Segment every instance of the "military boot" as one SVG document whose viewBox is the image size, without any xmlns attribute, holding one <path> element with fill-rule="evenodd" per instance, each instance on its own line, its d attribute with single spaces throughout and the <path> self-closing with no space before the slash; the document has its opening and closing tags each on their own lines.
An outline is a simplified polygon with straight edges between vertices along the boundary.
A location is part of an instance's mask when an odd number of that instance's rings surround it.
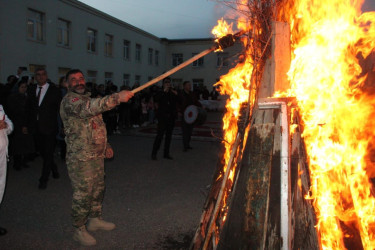
<svg viewBox="0 0 375 250">
<path fill-rule="evenodd" d="M 89 218 L 89 220 L 87 226 L 87 230 L 91 231 L 95 231 L 99 229 L 109 231 L 114 229 L 115 228 L 115 224 L 113 223 L 104 221 L 103 219 L 99 217 L 100 218 Z"/>
<path fill-rule="evenodd" d="M 96 245 L 96 239 L 88 233 L 85 226 L 81 226 L 80 228 L 77 228 L 73 236 L 73 238 L 74 240 L 79 242 L 81 245 L 85 246 L 89 246 Z"/>
</svg>

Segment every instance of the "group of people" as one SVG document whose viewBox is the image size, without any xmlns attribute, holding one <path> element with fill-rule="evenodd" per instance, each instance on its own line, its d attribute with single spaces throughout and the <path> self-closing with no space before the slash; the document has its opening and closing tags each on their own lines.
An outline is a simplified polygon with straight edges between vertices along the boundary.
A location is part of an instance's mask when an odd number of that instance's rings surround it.
<svg viewBox="0 0 375 250">
<path fill-rule="evenodd" d="M 183 82 L 183 87 L 182 91 L 178 92 L 171 86 L 171 79 L 168 77 L 163 79 L 162 88 L 155 96 L 155 100 L 158 104 L 157 121 L 158 119 L 157 130 L 157 134 L 153 146 L 151 156 L 152 160 L 157 160 L 157 153 L 161 145 L 162 140 L 165 134 L 164 148 L 163 157 L 171 160 L 173 159 L 170 153 L 170 147 L 173 129 L 175 125 L 175 121 L 179 112 L 183 114 L 186 108 L 191 105 L 201 106 L 196 95 L 191 90 L 191 83 L 188 81 Z M 183 151 L 185 152 L 191 149 L 190 142 L 193 129 L 193 124 L 188 123 L 183 119 L 182 119 L 181 129 L 182 127 Z"/>
<path fill-rule="evenodd" d="M 77 69 L 69 71 L 63 80 L 67 88 L 63 98 L 60 90 L 52 83 L 48 82 L 47 70 L 38 67 L 34 74 L 36 84 L 25 83 L 28 89 L 26 95 L 25 87 L 22 78 L 17 82 L 18 94 L 26 96 L 22 110 L 18 110 L 20 118 L 12 115 L 15 108 L 8 102 L 5 111 L 0 104 L 0 198 L 2 199 L 4 191 L 7 166 L 8 144 L 8 136 L 14 128 L 13 134 L 32 135 L 35 145 L 35 151 L 39 153 L 43 160 L 42 172 L 39 181 L 39 189 L 46 189 L 48 180 L 51 174 L 53 178 L 58 179 L 60 174 L 54 161 L 54 154 L 56 143 L 56 137 L 59 133 L 59 126 L 62 131 L 66 145 L 66 163 L 73 190 L 72 209 L 72 218 L 75 229 L 73 239 L 84 245 L 96 245 L 96 240 L 86 231 L 105 230 L 111 230 L 115 228 L 115 224 L 103 220 L 101 216 L 102 210 L 102 202 L 104 194 L 104 158 L 113 158 L 113 151 L 107 140 L 106 126 L 102 118 L 102 113 L 113 109 L 121 103 L 125 103 L 133 96 L 132 92 L 125 90 L 98 98 L 91 98 L 91 93 L 87 91 L 83 73 Z M 6 230 L 0 227 L 0 235 L 6 234 Z M 8 109 L 12 116 L 5 115 Z M 12 100 L 12 93 L 7 99 Z"/>
<path fill-rule="evenodd" d="M 102 203 L 105 189 L 104 174 L 104 158 L 113 158 L 113 150 L 107 140 L 108 119 L 106 124 L 103 118 L 107 114 L 107 119 L 112 116 L 108 113 L 115 110 L 121 110 L 121 106 L 130 104 L 138 96 L 142 104 L 146 98 L 144 93 L 134 94 L 129 90 L 124 89 L 118 92 L 113 86 L 112 92 L 102 96 L 97 93 L 93 96 L 92 85 L 86 83 L 83 73 L 78 69 L 71 70 L 60 80 L 59 87 L 48 81 L 47 71 L 43 68 L 37 68 L 34 74 L 36 84 L 31 83 L 29 78 L 13 79 L 7 79 L 14 82 L 5 86 L 8 91 L 6 102 L 2 99 L 0 105 L 0 203 L 4 194 L 8 149 L 8 136 L 11 135 L 10 153 L 13 157 L 15 169 L 27 167 L 27 160 L 38 151 L 43 160 L 41 175 L 39 179 L 39 189 L 46 189 L 50 175 L 57 180 L 60 176 L 57 166 L 54 161 L 54 154 L 56 142 L 60 140 L 64 142 L 64 155 L 73 191 L 72 206 L 72 224 L 75 229 L 73 239 L 86 246 L 95 245 L 97 240 L 87 231 L 104 230 L 111 230 L 115 228 L 115 224 L 102 219 Z M 171 79 L 167 77 L 163 81 L 161 89 L 154 88 L 152 95 L 149 94 L 148 101 L 152 100 L 156 111 L 157 127 L 157 133 L 151 155 L 152 160 L 157 160 L 157 153 L 165 135 L 164 158 L 171 160 L 170 148 L 172 133 L 178 113 L 183 111 L 188 105 L 199 105 L 198 98 L 191 90 L 191 83 L 187 81 L 183 83 L 183 90 L 178 92 L 171 85 Z M 191 150 L 190 141 L 193 125 L 182 121 L 183 137 L 183 151 Z M 0 228 L 0 235 L 6 234 L 6 229 Z M 5 104 L 5 111 L 1 103 Z"/>
</svg>

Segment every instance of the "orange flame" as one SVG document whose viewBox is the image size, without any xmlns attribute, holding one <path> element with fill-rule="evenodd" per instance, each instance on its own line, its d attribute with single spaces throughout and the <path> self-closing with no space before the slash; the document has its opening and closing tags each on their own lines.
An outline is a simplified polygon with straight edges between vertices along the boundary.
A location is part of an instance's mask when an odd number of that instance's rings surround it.
<svg viewBox="0 0 375 250">
<path fill-rule="evenodd" d="M 220 80 L 216 85 L 220 87 L 220 93 L 229 97 L 226 104 L 226 112 L 223 118 L 224 142 L 225 151 L 224 154 L 224 163 L 223 172 L 226 172 L 229 165 L 232 150 L 236 150 L 235 158 L 238 158 L 239 150 L 233 146 L 235 142 L 238 132 L 238 122 L 240 115 L 240 110 L 244 103 L 247 103 L 249 98 L 249 91 L 251 84 L 251 77 L 253 69 L 253 61 L 251 57 L 246 57 L 245 60 L 241 60 L 236 66 L 235 68 L 231 69 L 227 75 L 221 76 Z M 229 181 L 228 188 L 224 194 L 222 202 L 223 205 L 221 209 L 221 221 L 224 222 L 227 217 L 227 209 L 226 205 L 228 196 L 234 179 L 236 167 L 236 161 L 234 161 L 230 170 L 228 179 Z M 233 34 L 232 28 L 233 24 L 229 24 L 222 19 L 218 21 L 218 25 L 212 30 L 212 34 L 214 34 L 217 39 L 228 34 Z M 242 30 L 249 30 L 246 26 L 246 22 L 244 22 L 237 27 Z M 245 45 L 247 41 L 245 37 L 242 41 Z M 244 139 L 247 137 L 247 131 L 245 131 Z M 221 178 L 223 174 L 218 177 Z"/>
<path fill-rule="evenodd" d="M 368 90 L 375 92 L 375 86 L 369 85 L 367 74 L 375 74 L 375 59 L 371 62 L 368 58 L 375 57 L 375 12 L 361 13 L 360 8 L 365 0 L 285 0 L 278 17 L 288 22 L 291 28 L 292 60 L 288 76 L 291 85 L 289 91 L 277 95 L 296 97 L 303 123 L 303 135 L 308 153 L 311 182 L 311 195 L 305 198 L 313 200 L 318 220 L 317 229 L 320 235 L 322 249 L 345 249 L 345 240 L 353 238 L 350 232 L 343 232 L 343 224 L 358 231 L 364 249 L 375 249 L 375 216 L 374 212 L 375 198 L 371 192 L 373 188 L 370 178 L 375 177 L 375 161 L 371 154 L 375 155 L 375 122 L 372 118 L 375 114 L 375 98 Z M 254 61 L 248 55 L 245 60 L 220 79 L 221 93 L 230 96 L 226 105 L 227 111 L 224 117 L 225 145 L 226 149 L 224 157 L 226 167 L 238 129 L 237 124 L 241 104 L 248 101 L 251 77 Z M 223 20 L 219 20 L 217 30 L 214 31 L 218 38 L 231 32 L 231 25 L 226 24 Z M 238 8 L 246 6 L 246 0 L 238 0 Z M 248 40 L 244 40 L 245 47 L 250 44 Z M 242 19 L 238 24 L 247 25 Z M 250 30 L 247 26 L 240 30 Z M 255 96 L 251 96 L 250 100 L 255 100 Z M 252 54 L 248 50 L 246 54 Z"/>
<path fill-rule="evenodd" d="M 233 30 L 232 29 L 233 23 L 229 24 L 222 18 L 223 19 L 218 20 L 218 22 L 217 26 L 215 26 L 211 32 L 215 37 L 215 38 L 219 38 L 224 36 L 228 34 L 233 34 Z"/>
<path fill-rule="evenodd" d="M 366 84 L 366 75 L 364 70 L 363 59 L 368 57 L 375 47 L 375 12 L 363 13 L 360 10 L 363 0 L 329 0 L 325 1 L 303 0 L 289 1 L 289 8 L 285 8 L 283 14 L 291 25 L 292 43 L 293 52 L 291 66 L 288 76 L 292 87 L 284 95 L 296 97 L 304 125 L 303 135 L 308 153 L 311 182 L 311 197 L 306 197 L 313 200 L 318 220 L 317 228 L 321 238 L 321 245 L 323 249 L 345 249 L 344 239 L 354 236 L 342 231 L 342 223 L 355 228 L 359 232 L 364 249 L 375 249 L 375 215 L 374 210 L 375 200 L 371 192 L 372 186 L 369 178 L 374 175 L 374 162 L 367 160 L 371 142 L 375 137 L 374 123 L 373 119 L 375 102 L 375 98 L 364 91 Z"/>
<path fill-rule="evenodd" d="M 215 37 L 216 38 L 215 41 L 217 43 L 219 42 L 219 38 L 224 37 L 224 36 L 229 34 L 233 34 L 233 32 L 232 28 L 233 24 L 228 24 L 223 18 L 219 20 L 218 21 L 217 27 L 216 25 L 211 32 Z M 219 48 L 216 49 L 215 52 L 223 51 L 223 49 L 219 47 Z"/>
</svg>

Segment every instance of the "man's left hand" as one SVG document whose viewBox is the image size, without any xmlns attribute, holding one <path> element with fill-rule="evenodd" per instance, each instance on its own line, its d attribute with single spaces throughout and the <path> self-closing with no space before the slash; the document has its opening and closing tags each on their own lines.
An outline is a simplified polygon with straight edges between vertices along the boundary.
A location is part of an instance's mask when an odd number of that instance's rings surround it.
<svg viewBox="0 0 375 250">
<path fill-rule="evenodd" d="M 109 159 L 113 157 L 114 153 L 112 148 L 111 147 L 107 147 L 105 153 L 105 158 Z"/>
</svg>

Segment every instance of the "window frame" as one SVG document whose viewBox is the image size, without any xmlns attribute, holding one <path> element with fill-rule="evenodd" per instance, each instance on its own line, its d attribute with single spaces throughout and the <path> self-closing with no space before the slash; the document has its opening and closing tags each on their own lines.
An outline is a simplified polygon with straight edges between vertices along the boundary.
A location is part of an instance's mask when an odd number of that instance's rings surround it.
<svg viewBox="0 0 375 250">
<path fill-rule="evenodd" d="M 153 48 L 148 48 L 148 64 L 151 65 L 153 64 L 153 55 L 154 51 Z"/>
<path fill-rule="evenodd" d="M 155 50 L 155 65 L 158 66 L 159 66 L 159 52 L 160 54 L 159 50 Z"/>
<path fill-rule="evenodd" d="M 135 46 L 135 61 L 140 63 L 141 62 L 142 52 L 142 45 L 138 43 L 136 43 Z"/>
<path fill-rule="evenodd" d="M 87 76 L 85 78 L 87 83 L 88 82 L 97 83 L 97 81 L 98 71 L 96 70 L 87 70 Z"/>
<path fill-rule="evenodd" d="M 134 80 L 135 85 L 138 84 L 140 85 L 141 83 L 141 75 L 135 75 L 135 82 Z"/>
<path fill-rule="evenodd" d="M 183 64 L 183 53 L 172 53 L 172 66 L 177 66 L 181 64 L 182 62 Z"/>
<path fill-rule="evenodd" d="M 86 33 L 86 46 L 87 52 L 92 53 L 97 53 L 97 39 L 98 31 L 92 28 L 87 28 Z M 89 35 L 89 31 L 91 31 L 93 32 L 93 36 L 91 36 Z M 95 39 L 94 40 L 93 43 L 92 43 L 91 38 Z M 92 44 L 94 45 L 94 51 L 92 48 Z"/>
<path fill-rule="evenodd" d="M 129 40 L 123 39 L 123 58 L 126 60 L 130 61 L 131 43 Z"/>
<path fill-rule="evenodd" d="M 113 57 L 113 46 L 114 36 L 110 34 L 106 33 L 105 32 L 104 39 L 104 55 L 108 57 Z"/>
<path fill-rule="evenodd" d="M 26 34 L 28 39 L 32 41 L 39 42 L 44 42 L 46 41 L 45 28 L 46 27 L 45 23 L 46 17 L 45 13 L 28 7 L 27 12 L 27 19 L 26 26 L 27 24 L 26 30 L 27 30 Z M 32 35 L 30 36 L 29 22 L 33 23 Z M 40 34 L 38 34 L 38 24 L 40 24 Z M 40 16 L 40 20 L 37 19 L 35 14 L 37 14 Z"/>
<path fill-rule="evenodd" d="M 192 67 L 196 68 L 203 67 L 204 65 L 204 57 L 202 57 L 196 60 L 192 63 Z M 197 55 L 199 54 L 197 53 L 192 53 L 192 57 L 196 56 Z"/>
<path fill-rule="evenodd" d="M 130 74 L 124 73 L 123 76 L 123 86 L 127 86 L 130 87 L 130 76 L 131 78 Z M 125 77 L 126 76 L 128 77 Z"/>
<path fill-rule="evenodd" d="M 229 67 L 228 57 L 228 53 L 224 52 L 218 52 L 217 54 L 217 58 L 216 67 Z"/>
<path fill-rule="evenodd" d="M 70 48 L 71 46 L 71 22 L 68 20 L 58 17 L 57 22 L 57 45 L 63 47 Z M 61 27 L 59 23 L 63 22 L 67 24 L 67 25 L 66 29 L 63 28 L 65 27 Z M 64 33 L 64 29 L 65 30 L 66 30 L 67 40 L 67 44 L 64 43 L 65 38 Z M 59 40 L 59 34 L 61 31 L 61 43 Z"/>
<path fill-rule="evenodd" d="M 104 72 L 104 77 L 105 87 L 109 81 L 114 82 L 113 77 L 114 73 L 113 75 L 113 72 Z"/>
</svg>

